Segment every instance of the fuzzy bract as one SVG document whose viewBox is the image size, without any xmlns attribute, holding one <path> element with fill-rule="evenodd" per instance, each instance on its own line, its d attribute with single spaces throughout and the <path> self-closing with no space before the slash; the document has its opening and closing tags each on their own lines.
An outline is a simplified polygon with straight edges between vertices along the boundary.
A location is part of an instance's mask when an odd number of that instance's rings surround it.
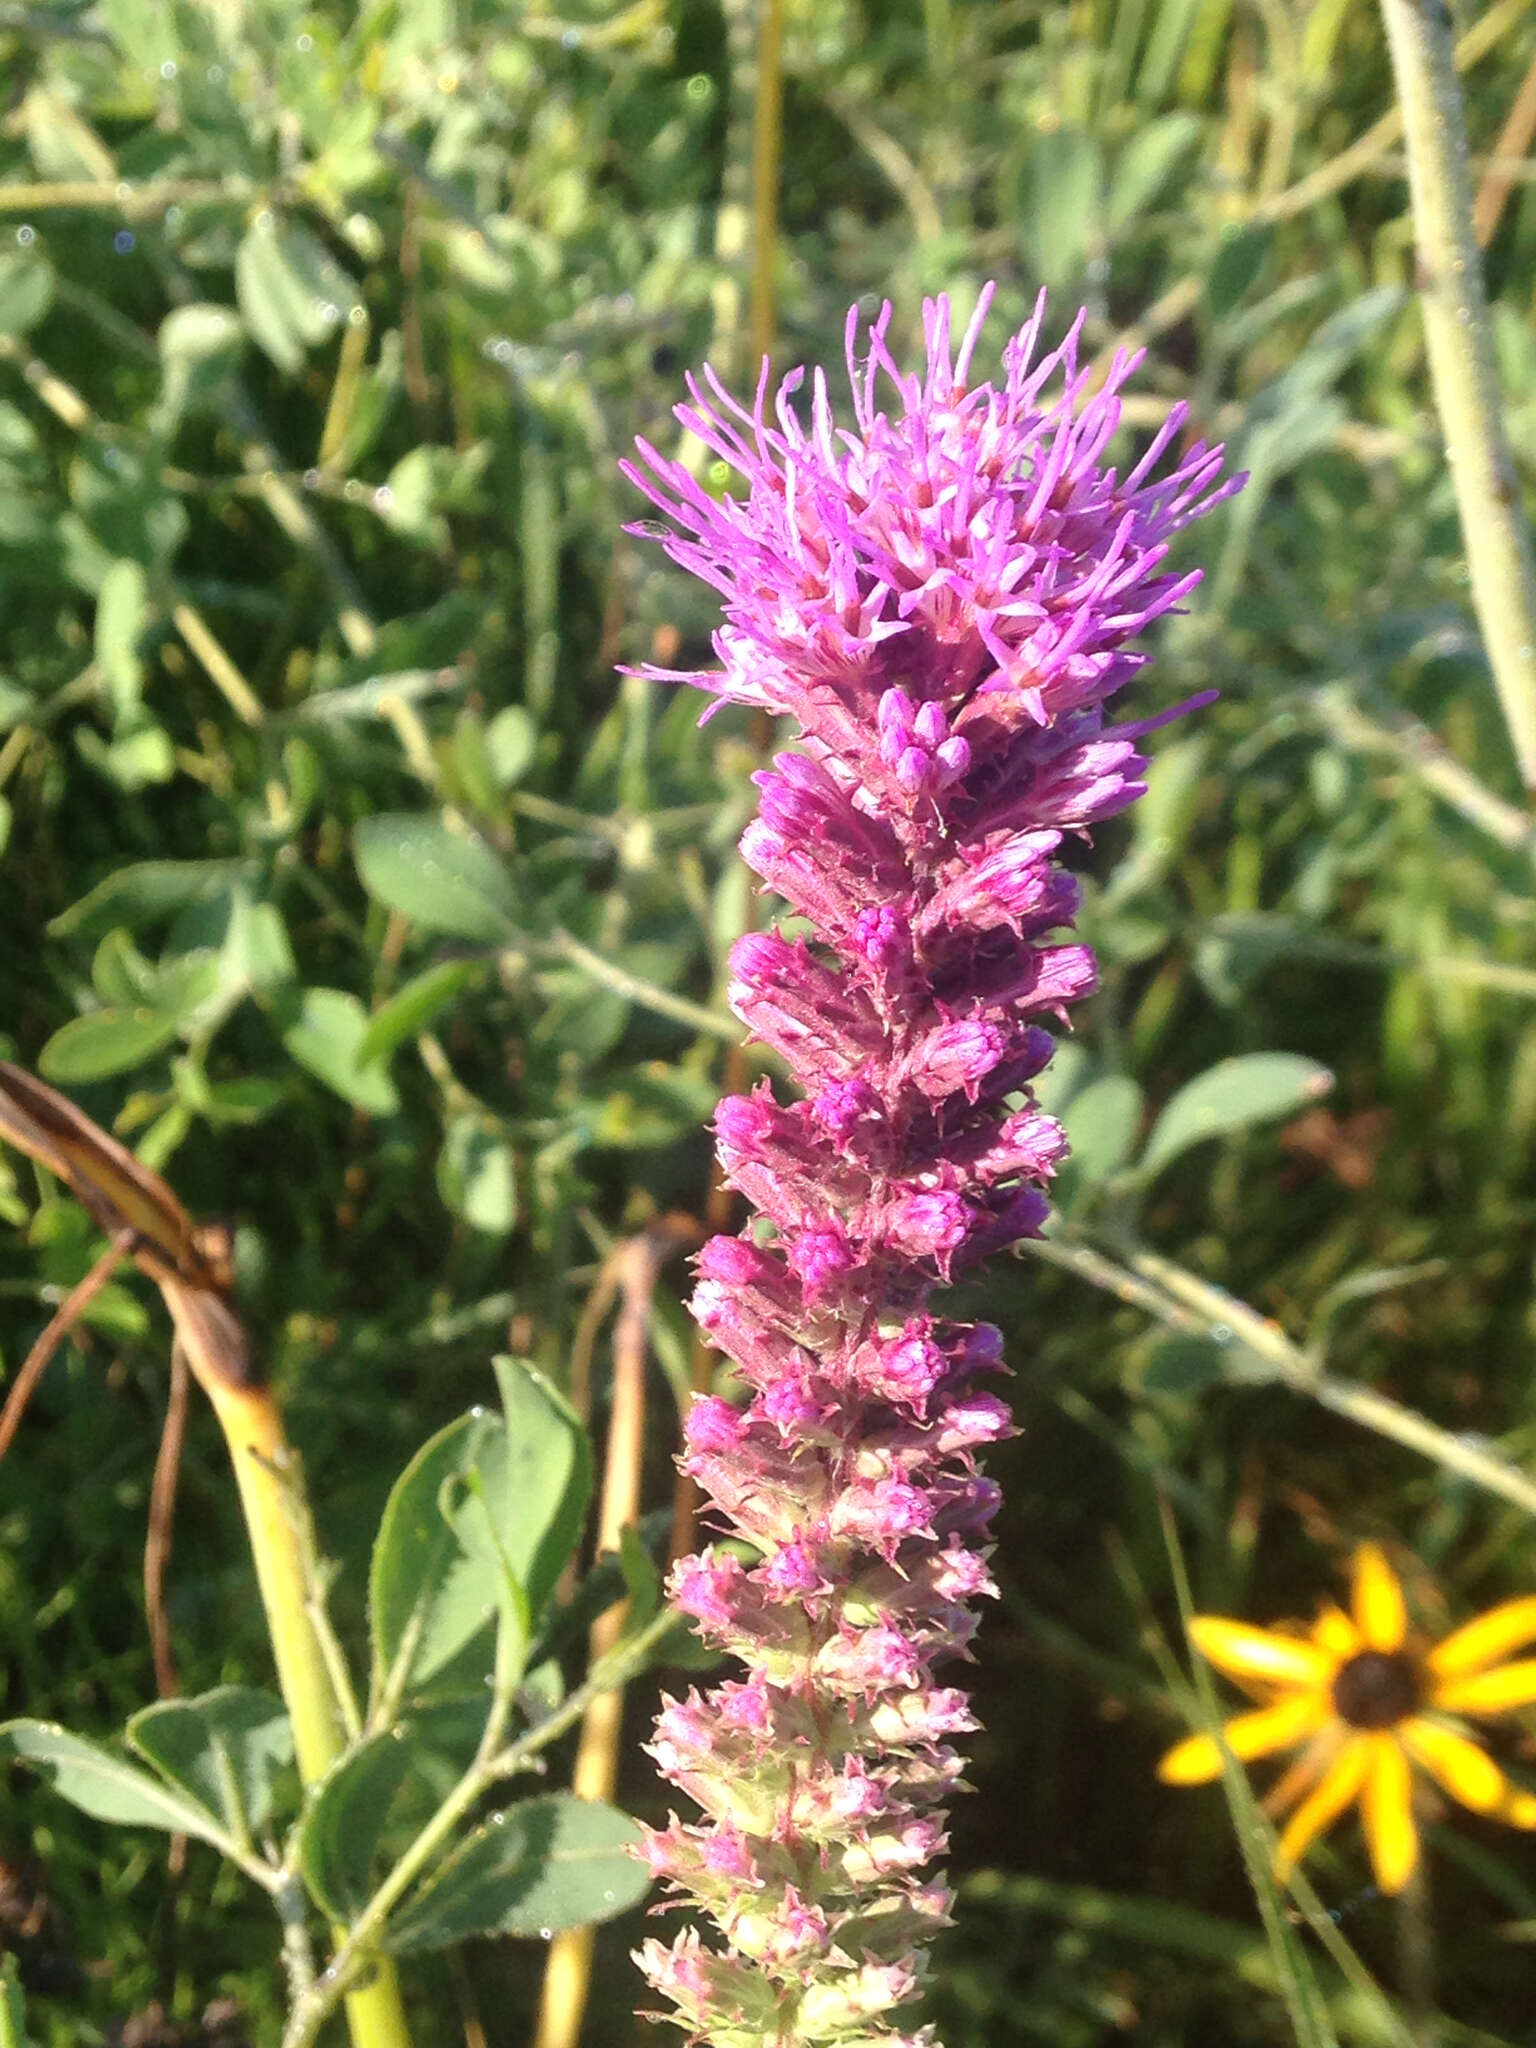
<svg viewBox="0 0 1536 2048">
<path fill-rule="evenodd" d="M 1135 358 L 1119 355 L 1099 384 L 1076 359 L 1080 326 L 1036 360 L 1045 304 L 1005 348 L 1000 383 L 969 381 L 987 292 L 955 351 L 946 299 L 925 307 L 926 369 L 908 376 L 891 356 L 887 306 L 859 350 L 856 312 L 846 326 L 853 425 L 839 426 L 820 370 L 802 418 L 799 370 L 743 409 L 708 371 L 677 418 L 743 480 L 743 494 L 717 496 L 645 442 L 625 473 L 669 518 L 649 534 L 723 596 L 717 671 L 650 673 L 795 722 L 794 746 L 756 778 L 762 797 L 741 853 L 797 925 L 743 937 L 732 952 L 731 1006 L 793 1079 L 720 1104 L 715 1127 L 722 1170 L 756 1212 L 740 1235 L 716 1237 L 702 1251 L 693 1311 L 750 1398 L 696 1402 L 683 1458 L 729 1537 L 675 1567 L 672 1598 L 745 1672 L 663 1706 L 651 1750 L 700 1814 L 649 1835 L 652 1868 L 714 1925 L 643 1946 L 640 1964 L 692 2036 L 721 2048 L 906 2048 L 931 2036 L 900 2030 L 951 1898 L 923 1869 L 945 1849 L 943 1810 L 962 1768 L 953 1741 L 973 1726 L 963 1695 L 935 1675 L 971 1641 L 997 1494 L 977 1458 L 1008 1429 L 1006 1410 L 983 1383 L 1002 1360 L 999 1332 L 934 1314 L 935 1291 L 1040 1228 L 1064 1136 L 1029 1093 L 1055 1042 L 1048 1027 L 1094 987 L 1092 953 L 1069 936 L 1079 896 L 1060 849 L 1143 792 L 1137 739 L 1158 720 L 1109 725 L 1104 707 L 1148 659 L 1131 642 L 1197 582 L 1164 566 L 1171 537 L 1228 493 L 1218 448 L 1181 444 L 1178 406 L 1126 476 L 1105 462 Z"/>
</svg>

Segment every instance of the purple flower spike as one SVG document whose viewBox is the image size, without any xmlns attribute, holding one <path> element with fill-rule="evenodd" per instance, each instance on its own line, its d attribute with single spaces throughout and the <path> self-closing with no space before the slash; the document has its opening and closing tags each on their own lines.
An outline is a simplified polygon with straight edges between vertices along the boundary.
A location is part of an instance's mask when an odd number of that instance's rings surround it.
<svg viewBox="0 0 1536 2048">
<path fill-rule="evenodd" d="M 701 1253 L 694 1315 L 752 1392 L 743 1411 L 712 1397 L 694 1407 L 683 1460 L 738 1547 L 711 1547 L 675 1568 L 672 1597 L 747 1673 L 663 1707 L 651 1752 L 703 1815 L 649 1835 L 651 1867 L 719 1930 L 646 1942 L 638 1961 L 693 2039 L 720 2048 L 931 2048 L 931 2032 L 899 2030 L 951 1897 L 920 1868 L 945 1848 L 943 1808 L 962 1768 L 951 1739 L 974 1726 L 962 1693 L 934 1678 L 974 1634 L 996 1488 L 978 1472 L 977 1454 L 1007 1431 L 1007 1411 L 977 1380 L 1000 1366 L 999 1332 L 935 1318 L 933 1291 L 1041 1227 L 1064 1135 L 1028 1092 L 1054 1043 L 1039 1019 L 1061 1017 L 1095 982 L 1089 949 L 1066 941 L 1079 899 L 1059 846 L 1142 794 L 1141 725 L 1107 726 L 1104 705 L 1147 660 L 1128 643 L 1198 581 L 1162 567 L 1172 535 L 1231 492 L 1217 447 L 1175 449 L 1180 407 L 1126 477 L 1102 464 L 1137 357 L 1119 356 L 1097 390 L 1076 355 L 1081 318 L 1058 350 L 1034 361 L 1045 304 L 1006 346 L 1000 386 L 967 382 L 990 287 L 953 355 L 947 299 L 925 306 L 926 375 L 904 376 L 888 351 L 889 305 L 874 322 L 861 360 L 853 311 L 846 338 L 855 427 L 836 425 L 822 372 L 813 374 L 807 425 L 791 405 L 803 371 L 743 409 L 708 370 L 677 418 L 745 479 L 745 497 L 716 497 L 645 443 L 624 472 L 672 521 L 645 531 L 724 596 L 718 671 L 660 676 L 797 721 L 799 746 L 759 776 L 761 811 L 742 838 L 743 858 L 809 930 L 748 935 L 733 949 L 730 1002 L 799 1084 L 787 1105 L 767 1086 L 720 1104 L 716 1127 L 721 1168 L 758 1213 L 740 1237 L 715 1237 Z"/>
</svg>

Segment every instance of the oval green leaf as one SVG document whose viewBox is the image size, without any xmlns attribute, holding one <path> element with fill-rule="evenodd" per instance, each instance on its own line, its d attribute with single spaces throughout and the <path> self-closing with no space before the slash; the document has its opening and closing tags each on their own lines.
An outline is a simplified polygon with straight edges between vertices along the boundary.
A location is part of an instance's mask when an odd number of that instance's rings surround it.
<svg viewBox="0 0 1536 2048">
<path fill-rule="evenodd" d="M 1068 1164 L 1075 1185 L 1088 1185 L 1105 1180 L 1120 1170 L 1131 1154 L 1141 1116 L 1142 1092 L 1137 1083 L 1127 1075 L 1103 1075 L 1075 1094 L 1064 1119 L 1071 1146 Z"/>
<path fill-rule="evenodd" d="M 132 1716 L 125 1731 L 129 1745 L 168 1781 L 220 1816 L 231 1835 L 241 1841 L 263 1828 L 271 1815 L 274 1779 L 293 1759 L 293 1736 L 287 1712 L 279 1698 L 252 1688 L 225 1685 L 192 1699 L 161 1701 Z"/>
<path fill-rule="evenodd" d="M 515 933 L 516 896 L 503 861 L 483 842 L 452 831 L 436 819 L 410 814 L 382 814 L 360 822 L 353 837 L 359 876 L 370 895 L 429 930 L 487 943 L 503 943 Z"/>
<path fill-rule="evenodd" d="M 390 1731 L 361 1743 L 339 1761 L 312 1794 L 300 1828 L 299 1851 L 302 1875 L 319 1908 L 335 1921 L 345 1922 L 358 1916 L 372 1896 L 378 1847 L 395 1799 L 410 1770 L 413 1753 L 404 1732 Z"/>
<path fill-rule="evenodd" d="M 39 1070 L 50 1081 L 67 1085 L 86 1083 L 132 1070 L 174 1041 L 178 1035 L 178 1019 L 159 1010 L 106 1008 L 75 1019 L 61 1028 L 45 1045 L 39 1057 Z"/>
<path fill-rule="evenodd" d="M 377 1688 L 387 1682 L 398 1697 L 410 1696 L 450 1662 L 491 1619 L 498 1606 L 499 1585 L 493 1568 L 464 1552 L 441 1506 L 445 1486 L 474 1469 L 488 1440 L 502 1434 L 501 1418 L 474 1410 L 443 1429 L 419 1450 L 391 1491 L 381 1522 L 370 1565 L 369 1600 Z"/>
<path fill-rule="evenodd" d="M 638 1903 L 650 1885 L 649 1871 L 633 1850 L 641 1831 L 628 1816 L 609 1806 L 559 1794 L 527 1800 L 499 1814 L 469 1837 L 387 1931 L 387 1947 L 399 1953 L 447 1947 L 472 1936 L 497 1934 L 539 1938 L 609 1918 Z"/>
<path fill-rule="evenodd" d="M 133 930 L 163 920 L 191 904 L 210 900 L 248 868 L 244 861 L 215 859 L 203 861 L 150 861 L 131 864 L 112 873 L 47 924 L 48 935 L 98 938 L 119 924 Z"/>
<path fill-rule="evenodd" d="M 358 1054 L 370 1021 L 358 998 L 349 992 L 326 988 L 306 988 L 299 1003 L 297 1018 L 282 1033 L 282 1043 L 293 1058 L 344 1099 L 373 1114 L 392 1115 L 399 1107 L 399 1096 L 389 1074 L 380 1065 L 363 1065 Z"/>
<path fill-rule="evenodd" d="M 1311 1059 L 1289 1053 L 1264 1053 L 1239 1056 L 1219 1062 L 1177 1091 L 1157 1120 L 1136 1171 L 1138 1178 L 1149 1179 L 1194 1144 L 1295 1113 L 1330 1092 L 1335 1078 L 1329 1070 Z"/>
<path fill-rule="evenodd" d="M 591 1450 L 586 1433 L 566 1398 L 535 1368 L 521 1360 L 503 1356 L 494 1361 L 506 1420 L 502 1542 L 512 1569 L 526 1591 L 532 1622 L 538 1623 L 580 1535 L 592 1486 Z"/>
<path fill-rule="evenodd" d="M 16 1760 L 48 1774 L 58 1794 L 83 1813 L 105 1821 L 189 1834 L 224 1848 L 228 1841 L 212 1812 L 111 1751 L 52 1724 L 22 1718 L 0 1725 L 0 1761 Z"/>
</svg>

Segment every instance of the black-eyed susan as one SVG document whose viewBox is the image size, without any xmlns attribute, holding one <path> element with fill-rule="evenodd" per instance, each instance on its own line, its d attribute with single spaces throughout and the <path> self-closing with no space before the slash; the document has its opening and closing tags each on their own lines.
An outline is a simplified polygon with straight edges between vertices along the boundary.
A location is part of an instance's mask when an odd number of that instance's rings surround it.
<svg viewBox="0 0 1536 2048">
<path fill-rule="evenodd" d="M 1536 1643 L 1536 1594 L 1505 1601 L 1432 1645 L 1412 1640 L 1402 1588 L 1380 1548 L 1367 1542 L 1355 1553 L 1350 1613 L 1329 1603 L 1309 1631 L 1299 1623 L 1271 1630 L 1216 1616 L 1194 1616 L 1189 1633 L 1198 1652 L 1261 1704 L 1225 1724 L 1222 1738 L 1235 1757 L 1247 1761 L 1306 1746 L 1264 1801 L 1267 1812 L 1287 1818 L 1277 1847 L 1276 1874 L 1284 1882 L 1308 1847 L 1352 1804 L 1358 1802 L 1377 1885 L 1389 1894 L 1404 1888 L 1420 1856 L 1414 1805 L 1415 1767 L 1468 1809 L 1521 1828 L 1536 1829 L 1536 1796 L 1516 1788 L 1460 1724 L 1460 1716 L 1484 1717 L 1536 1703 L 1536 1656 L 1506 1663 L 1512 1652 Z M 1164 1782 L 1195 1785 L 1221 1775 L 1222 1753 L 1211 1734 L 1191 1735 L 1164 1755 L 1157 1770 Z"/>
</svg>

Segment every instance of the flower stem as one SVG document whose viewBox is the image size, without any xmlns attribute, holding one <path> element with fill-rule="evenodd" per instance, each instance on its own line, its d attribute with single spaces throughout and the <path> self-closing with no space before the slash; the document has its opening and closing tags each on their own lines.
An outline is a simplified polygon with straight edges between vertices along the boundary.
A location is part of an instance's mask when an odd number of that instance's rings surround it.
<svg viewBox="0 0 1536 2048">
<path fill-rule="evenodd" d="M 1464 116 L 1447 16 L 1426 0 L 1381 0 L 1403 117 L 1426 347 L 1437 412 L 1441 419 L 1467 554 L 1472 598 L 1523 785 L 1536 793 L 1536 569 L 1502 417 L 1487 306 L 1475 233 Z"/>
<path fill-rule="evenodd" d="M 645 1436 L 645 1373 L 652 1300 L 661 1261 L 669 1248 L 665 1237 L 645 1232 L 630 1240 L 620 1253 L 619 1272 L 623 1305 L 613 1335 L 614 1375 L 595 1554 L 619 1553 L 624 1530 L 638 1521 Z M 565 1930 L 553 1942 L 545 1971 L 534 2048 L 577 2048 L 588 2003 L 594 1950 L 594 1928 L 590 1925 Z M 623 1688 L 616 1686 L 593 1699 L 584 1716 L 570 1787 L 577 1798 L 610 1802 L 616 1789 L 624 1703 Z M 628 1615 L 628 1602 L 619 1602 L 596 1618 L 589 1635 L 589 1667 L 595 1669 L 621 1644 Z"/>
<path fill-rule="evenodd" d="M 1433 1997 L 1434 1959 L 1433 1933 L 1424 1858 L 1420 1857 L 1410 1878 L 1396 1902 L 1399 1960 L 1403 1990 L 1415 2048 L 1438 2048 L 1439 2034 Z"/>
<path fill-rule="evenodd" d="M 226 1323 L 233 1329 L 233 1319 L 217 1296 L 166 1277 L 160 1283 L 191 1368 L 209 1398 L 227 1441 L 249 1537 L 281 1691 L 291 1717 L 299 1775 L 306 1788 L 324 1776 L 345 1748 L 342 1718 L 332 1677 L 311 1610 L 312 1587 L 306 1540 L 308 1517 L 298 1462 L 285 1438 L 280 1411 L 271 1391 L 230 1370 L 230 1352 L 219 1342 Z M 369 1982 L 347 1995 L 346 2012 L 353 2048 L 410 2048 L 410 2036 L 393 1964 L 380 1958 Z M 344 1951 L 349 1930 L 337 1927 L 332 1938 Z M 236 1329 L 236 1357 L 244 1349 Z"/>
</svg>

